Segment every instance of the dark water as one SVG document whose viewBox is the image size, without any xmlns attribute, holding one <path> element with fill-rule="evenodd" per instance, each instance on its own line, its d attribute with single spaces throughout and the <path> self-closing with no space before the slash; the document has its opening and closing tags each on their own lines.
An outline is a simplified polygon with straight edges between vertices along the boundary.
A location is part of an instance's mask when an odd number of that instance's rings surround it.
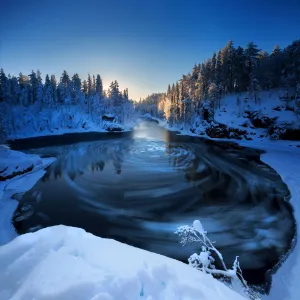
<svg viewBox="0 0 300 300">
<path fill-rule="evenodd" d="M 145 249 L 184 261 L 193 253 L 200 250 L 201 245 L 182 247 L 178 242 L 178 238 L 174 233 L 178 226 L 191 223 L 196 219 L 200 219 L 209 236 L 222 253 L 227 264 L 231 265 L 236 255 L 240 256 L 241 266 L 249 283 L 266 283 L 265 271 L 274 266 L 280 257 L 287 252 L 294 234 L 294 221 L 291 208 L 288 203 L 289 193 L 285 185 L 274 171 L 259 161 L 259 151 L 243 148 L 225 143 L 217 143 L 186 136 L 180 136 L 154 125 L 143 124 L 136 128 L 130 137 L 121 135 L 97 141 L 33 149 L 28 152 L 57 157 L 57 161 L 51 165 L 45 175 L 32 190 L 19 198 L 20 204 L 14 218 L 14 224 L 19 234 L 33 231 L 45 227 L 59 224 L 80 227 L 98 236 L 112 238 Z"/>
</svg>

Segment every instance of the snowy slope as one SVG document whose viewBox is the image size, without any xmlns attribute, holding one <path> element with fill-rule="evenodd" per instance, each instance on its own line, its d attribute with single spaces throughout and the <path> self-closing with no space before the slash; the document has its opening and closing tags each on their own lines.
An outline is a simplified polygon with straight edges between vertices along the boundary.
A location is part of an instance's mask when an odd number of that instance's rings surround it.
<svg viewBox="0 0 300 300">
<path fill-rule="evenodd" d="M 237 105 L 237 95 L 231 95 L 224 97 L 221 101 L 221 107 L 216 109 L 215 116 L 215 120 L 224 124 L 234 127 L 238 127 L 242 125 L 245 121 L 244 115 L 244 111 L 249 109 L 252 111 L 259 110 L 262 114 L 266 114 L 270 117 L 277 117 L 279 122 L 298 122 L 297 117 L 294 112 L 289 110 L 285 110 L 284 105 L 286 104 L 279 98 L 284 95 L 284 91 L 280 90 L 274 90 L 270 91 L 265 91 L 261 92 L 260 97 L 259 103 L 255 104 L 253 100 L 248 99 L 247 93 L 241 94 L 240 98 L 241 104 Z M 279 108 L 282 110 L 273 110 Z"/>
<path fill-rule="evenodd" d="M 219 127 L 219 124 L 225 124 L 230 134 L 225 138 L 236 139 L 258 140 L 280 139 L 284 134 L 279 134 L 280 130 L 288 129 L 296 129 L 300 130 L 300 119 L 293 110 L 294 104 L 294 99 L 287 104 L 282 98 L 286 92 L 282 90 L 272 90 L 270 91 L 264 91 L 260 93 L 259 101 L 255 103 L 254 99 L 249 99 L 248 93 L 242 93 L 239 97 L 239 101 L 237 101 L 237 95 L 231 94 L 221 99 L 219 107 L 215 109 L 214 122 L 208 123 L 200 118 L 202 116 L 195 115 L 191 124 L 175 124 L 170 129 L 168 124 L 164 124 L 167 129 L 178 130 L 185 134 L 191 134 L 191 131 L 196 135 L 210 138 L 223 137 L 222 133 L 213 135 L 207 132 L 208 128 Z M 254 122 L 249 115 L 249 113 L 255 116 L 258 121 L 272 120 L 272 125 L 265 123 L 264 126 Z M 294 133 L 299 135 L 297 140 L 300 140 L 300 133 Z M 237 131 L 236 135 L 231 131 Z"/>
<path fill-rule="evenodd" d="M 65 107 L 63 106 L 58 109 L 45 108 L 41 111 L 34 111 L 32 108 L 24 111 L 24 107 L 15 106 L 12 110 L 13 120 L 12 124 L 7 131 L 8 135 L 8 139 L 14 139 L 30 137 L 34 137 L 52 135 L 59 135 L 67 133 L 86 132 L 105 132 L 114 130 L 114 127 L 120 130 L 125 131 L 131 130 L 135 123 L 135 115 L 133 114 L 126 121 L 125 125 L 103 121 L 102 119 L 102 115 L 98 114 L 93 115 L 83 112 L 81 108 L 77 106 L 71 107 Z M 112 116 L 108 114 L 107 116 Z"/>
<path fill-rule="evenodd" d="M 0 179 L 0 246 L 10 241 L 17 236 L 11 221 L 14 212 L 18 206 L 18 202 L 12 198 L 13 195 L 26 192 L 32 188 L 35 184 L 45 173 L 45 168 L 55 160 L 54 158 L 45 158 L 41 159 L 39 156 L 26 154 L 17 151 L 13 151 L 0 146 L 0 169 L 2 178 L 9 178 L 4 181 Z"/>
<path fill-rule="evenodd" d="M 200 300 L 227 299 L 236 300 L 244 298 L 210 276 L 196 270 L 187 265 L 172 259 L 153 253 L 120 243 L 114 240 L 100 238 L 88 233 L 81 229 L 64 226 L 56 226 L 20 236 L 10 243 L 0 248 L 0 299 L 23 300 L 33 299 L 40 300 L 46 299 L 61 300 L 131 300 L 139 299 L 156 300 L 164 299 L 169 300 Z"/>
</svg>

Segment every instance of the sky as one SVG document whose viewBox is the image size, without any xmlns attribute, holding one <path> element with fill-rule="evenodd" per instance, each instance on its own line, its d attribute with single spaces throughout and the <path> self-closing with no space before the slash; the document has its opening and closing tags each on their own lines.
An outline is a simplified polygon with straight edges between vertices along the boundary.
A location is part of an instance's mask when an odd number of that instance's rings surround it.
<svg viewBox="0 0 300 300">
<path fill-rule="evenodd" d="M 64 69 L 71 75 L 77 72 L 82 79 L 86 79 L 88 73 L 101 75 L 105 89 L 113 79 L 118 81 L 121 89 L 129 88 L 129 97 L 135 100 L 156 92 L 165 92 L 169 83 L 175 82 L 190 71 L 195 63 L 201 63 L 229 41 L 233 40 L 235 46 L 245 46 L 250 41 L 254 41 L 260 49 L 271 51 L 276 43 L 283 48 L 293 41 L 300 38 L 300 0 L 213 0 L 182 1 L 132 0 L 101 0 L 77 1 L 62 0 L 58 1 L 42 0 L 2 0 L 0 15 L 0 66 L 7 74 L 18 75 L 20 71 L 24 74 L 29 74 L 33 70 L 41 70 L 43 78 L 46 74 L 55 74 L 58 79 Z"/>
</svg>

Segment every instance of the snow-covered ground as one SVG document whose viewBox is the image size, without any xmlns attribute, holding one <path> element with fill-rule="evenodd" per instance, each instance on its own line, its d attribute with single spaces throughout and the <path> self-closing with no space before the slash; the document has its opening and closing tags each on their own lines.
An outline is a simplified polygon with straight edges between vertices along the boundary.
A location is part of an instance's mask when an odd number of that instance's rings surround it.
<svg viewBox="0 0 300 300">
<path fill-rule="evenodd" d="M 56 226 L 20 236 L 10 243 L 0 248 L 0 299 L 23 300 L 34 299 L 41 300 L 45 299 L 66 300 L 132 300 L 136 299 L 155 300 L 166 299 L 179 300 L 198 300 L 227 299 L 236 300 L 245 298 L 210 276 L 196 270 L 181 262 L 153 253 L 126 245 L 111 239 L 104 239 L 85 232 L 81 229 L 63 226 Z"/>
<path fill-rule="evenodd" d="M 11 221 L 14 212 L 18 206 L 18 202 L 14 199 L 12 199 L 13 196 L 19 194 L 24 193 L 32 188 L 35 184 L 45 173 L 45 168 L 51 164 L 56 159 L 52 158 L 43 158 L 43 159 L 36 155 L 31 155 L 16 151 L 11 150 L 0 145 L 0 246 L 7 243 L 17 236 Z"/>
<path fill-rule="evenodd" d="M 284 97 L 285 91 L 281 90 L 273 90 L 269 91 L 265 91 L 261 92 L 259 101 L 256 105 L 253 100 L 248 99 L 247 93 L 243 93 L 240 97 L 240 105 L 237 105 L 237 95 L 231 95 L 227 96 L 221 100 L 221 104 L 220 108 L 217 108 L 215 114 L 215 119 L 216 121 L 227 125 L 234 128 L 245 129 L 242 125 L 244 125 L 246 120 L 245 121 L 244 112 L 246 110 L 255 111 L 259 111 L 262 116 L 265 115 L 271 118 L 277 118 L 276 122 L 279 123 L 286 122 L 295 124 L 298 124 L 298 120 L 296 115 L 293 111 L 285 109 L 285 102 L 280 99 L 280 97 Z M 251 128 L 248 127 L 249 132 L 257 133 L 257 129 Z M 265 130 L 260 130 L 261 133 L 265 133 Z M 293 103 L 290 104 L 292 107 Z"/>
<path fill-rule="evenodd" d="M 59 135 L 67 133 L 97 132 L 118 131 L 130 131 L 136 122 L 134 112 L 130 117 L 126 119 L 125 125 L 119 123 L 117 118 L 115 122 L 102 120 L 102 115 L 98 114 L 92 115 L 87 113 L 83 113 L 81 108 L 76 106 L 72 107 L 65 107 L 63 106 L 58 109 L 52 109 L 46 108 L 41 111 L 36 110 L 35 107 L 28 107 L 28 109 L 24 111 L 24 107 L 15 106 L 11 111 L 12 119 L 11 125 L 8 130 L 8 139 L 14 139 L 53 135 Z M 115 115 L 109 114 L 104 114 L 103 116 L 113 117 Z M 19 118 L 21 114 L 23 118 Z"/>
<path fill-rule="evenodd" d="M 210 138 L 207 133 L 207 128 L 218 128 L 220 123 L 226 125 L 228 133 L 228 138 L 233 139 L 252 140 L 260 140 L 260 141 L 279 138 L 280 134 L 287 128 L 300 130 L 300 117 L 293 111 L 294 107 L 293 99 L 288 103 L 281 98 L 285 96 L 285 91 L 281 90 L 273 90 L 269 91 L 264 91 L 260 93 L 260 97 L 258 102 L 249 99 L 248 93 L 244 93 L 239 96 L 239 105 L 237 99 L 237 95 L 229 95 L 223 98 L 220 103 L 220 107 L 215 109 L 214 122 L 209 124 L 205 121 L 201 120 L 201 116 L 195 116 L 190 124 L 175 124 L 170 128 L 166 121 L 160 121 L 160 123 L 170 130 L 178 130 L 183 134 L 191 134 L 192 131 L 196 136 L 200 135 L 207 138 Z M 298 138 L 300 141 L 300 133 L 298 132 Z M 269 121 L 273 125 L 267 125 Z M 230 131 L 236 131 L 236 134 Z M 210 134 L 214 139 L 216 134 L 213 136 Z"/>
</svg>

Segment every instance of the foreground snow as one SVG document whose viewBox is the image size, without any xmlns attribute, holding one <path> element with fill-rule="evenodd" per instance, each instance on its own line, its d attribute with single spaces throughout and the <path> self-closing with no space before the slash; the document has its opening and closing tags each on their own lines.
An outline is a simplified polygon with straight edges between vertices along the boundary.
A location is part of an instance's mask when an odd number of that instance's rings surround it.
<svg viewBox="0 0 300 300">
<path fill-rule="evenodd" d="M 217 299 L 229 299 L 236 300 L 244 298 L 210 276 L 202 273 L 178 261 L 153 253 L 126 245 L 113 240 L 100 238 L 88 233 L 81 229 L 64 226 L 56 226 L 20 236 L 10 243 L 0 248 L 0 299 L 35 299 L 40 300 L 44 299 L 83 300 L 90 299 L 94 300 L 145 299 L 149 300 L 170 299 L 208 300 Z"/>
<path fill-rule="evenodd" d="M 0 146 L 0 178 L 3 177 L 0 181 L 0 246 L 10 241 L 17 236 L 11 221 L 14 212 L 18 206 L 18 202 L 12 198 L 13 196 L 30 190 L 35 184 L 45 173 L 45 168 L 55 160 L 54 158 L 46 158 L 42 159 L 37 155 L 31 155 L 16 151 L 13 151 L 2 146 Z"/>
</svg>

